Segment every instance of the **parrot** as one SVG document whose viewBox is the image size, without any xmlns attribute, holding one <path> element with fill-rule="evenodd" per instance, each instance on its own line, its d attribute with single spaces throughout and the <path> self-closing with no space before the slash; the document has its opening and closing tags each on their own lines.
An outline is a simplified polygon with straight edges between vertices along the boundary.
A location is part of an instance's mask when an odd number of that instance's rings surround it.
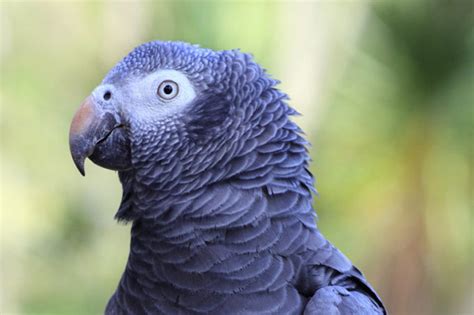
<svg viewBox="0 0 474 315">
<path fill-rule="evenodd" d="M 121 201 L 115 216 L 117 221 L 131 224 L 131 242 L 126 267 L 114 292 L 105 307 L 105 314 L 385 314 L 386 309 L 378 294 L 349 259 L 323 236 L 317 226 L 317 216 L 312 204 L 315 195 L 314 178 L 309 169 L 309 144 L 302 130 L 292 119 L 298 112 L 289 105 L 289 97 L 276 86 L 281 82 L 274 79 L 255 61 L 253 56 L 238 49 L 215 50 L 179 41 L 152 41 L 138 46 L 112 68 L 79 107 L 72 119 L 69 132 L 69 146 L 73 161 L 81 174 L 85 175 L 84 163 L 87 158 L 99 166 L 117 172 L 122 188 Z"/>
</svg>

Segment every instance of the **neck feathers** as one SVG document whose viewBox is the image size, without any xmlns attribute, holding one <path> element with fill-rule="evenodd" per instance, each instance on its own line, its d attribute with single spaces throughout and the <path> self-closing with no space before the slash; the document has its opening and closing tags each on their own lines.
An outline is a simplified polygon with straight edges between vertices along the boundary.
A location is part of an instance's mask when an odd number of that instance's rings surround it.
<svg viewBox="0 0 474 315">
<path fill-rule="evenodd" d="M 162 145 L 167 151 L 151 150 L 148 156 L 143 152 L 139 155 L 141 160 L 135 169 L 118 173 L 123 186 L 123 194 L 121 206 L 116 216 L 118 220 L 130 221 L 139 218 L 156 218 L 168 211 L 172 211 L 170 207 L 180 200 L 193 197 L 210 187 L 226 184 L 243 191 L 256 190 L 258 194 L 274 195 L 290 191 L 310 197 L 314 191 L 313 178 L 307 167 L 309 158 L 306 146 L 307 142 L 303 137 L 298 126 L 288 118 L 297 113 L 285 103 L 285 95 L 274 89 L 262 93 L 262 98 L 266 100 L 266 105 L 239 113 L 241 118 L 227 124 L 228 131 L 225 138 L 207 143 L 200 143 L 187 140 L 181 142 L 173 140 L 173 145 Z"/>
</svg>

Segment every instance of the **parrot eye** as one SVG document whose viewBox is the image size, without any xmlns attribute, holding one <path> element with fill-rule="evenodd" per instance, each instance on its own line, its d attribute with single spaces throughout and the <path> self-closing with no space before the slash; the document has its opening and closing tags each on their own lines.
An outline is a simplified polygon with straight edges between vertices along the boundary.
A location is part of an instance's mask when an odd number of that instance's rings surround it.
<svg viewBox="0 0 474 315">
<path fill-rule="evenodd" d="M 165 100 L 170 100 L 174 98 L 178 95 L 179 89 L 178 85 L 176 82 L 169 80 L 164 80 L 159 86 L 157 92 L 159 97 Z"/>
</svg>

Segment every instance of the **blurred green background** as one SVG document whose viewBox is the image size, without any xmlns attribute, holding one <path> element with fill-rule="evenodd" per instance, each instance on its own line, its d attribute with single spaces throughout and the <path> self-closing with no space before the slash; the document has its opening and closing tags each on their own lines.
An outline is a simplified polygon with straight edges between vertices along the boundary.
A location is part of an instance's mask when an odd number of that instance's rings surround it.
<svg viewBox="0 0 474 315">
<path fill-rule="evenodd" d="M 127 258 L 130 227 L 115 223 L 113 217 L 120 200 L 121 190 L 116 174 L 88 163 L 87 178 L 80 177 L 71 160 L 67 140 L 70 120 L 76 108 L 115 63 L 139 43 L 152 40 L 183 40 L 214 49 L 240 48 L 253 54 L 272 76 L 282 81 L 281 88 L 291 96 L 291 104 L 304 115 L 298 119 L 312 143 L 313 170 L 320 196 L 315 199 L 321 231 L 362 269 L 384 300 L 391 314 L 474 314 L 473 223 L 472 195 L 473 190 L 474 20 L 472 1 L 434 1 L 270 2 L 0 2 L 1 112 L 1 314 L 100 314 L 118 282 Z"/>
</svg>

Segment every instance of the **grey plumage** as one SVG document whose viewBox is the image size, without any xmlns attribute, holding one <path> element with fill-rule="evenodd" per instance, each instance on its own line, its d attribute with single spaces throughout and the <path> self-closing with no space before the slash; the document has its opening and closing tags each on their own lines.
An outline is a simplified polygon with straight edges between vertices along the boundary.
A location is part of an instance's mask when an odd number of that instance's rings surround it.
<svg viewBox="0 0 474 315">
<path fill-rule="evenodd" d="M 138 47 L 112 70 L 92 95 L 94 106 L 120 114 L 119 121 L 88 149 L 88 156 L 99 165 L 118 170 L 123 189 L 123 197 L 116 219 L 133 222 L 129 261 L 119 285 L 107 306 L 106 314 L 385 314 L 381 300 L 356 267 L 322 236 L 315 223 L 315 213 L 312 207 L 313 177 L 308 169 L 307 143 L 298 127 L 289 117 L 297 113 L 286 103 L 288 97 L 275 87 L 278 82 L 272 79 L 246 54 L 236 51 L 212 51 L 183 43 L 165 42 L 151 42 Z M 169 102 L 164 94 L 155 101 L 159 73 L 176 76 L 184 101 Z M 78 135 L 71 135 L 71 148 L 80 148 L 72 153 L 77 162 L 81 146 L 76 146 Z M 105 90 L 112 94 L 111 101 L 101 97 Z M 113 155 L 116 151 L 129 153 L 118 155 L 115 168 Z M 191 92 L 180 88 L 189 82 Z"/>
</svg>

